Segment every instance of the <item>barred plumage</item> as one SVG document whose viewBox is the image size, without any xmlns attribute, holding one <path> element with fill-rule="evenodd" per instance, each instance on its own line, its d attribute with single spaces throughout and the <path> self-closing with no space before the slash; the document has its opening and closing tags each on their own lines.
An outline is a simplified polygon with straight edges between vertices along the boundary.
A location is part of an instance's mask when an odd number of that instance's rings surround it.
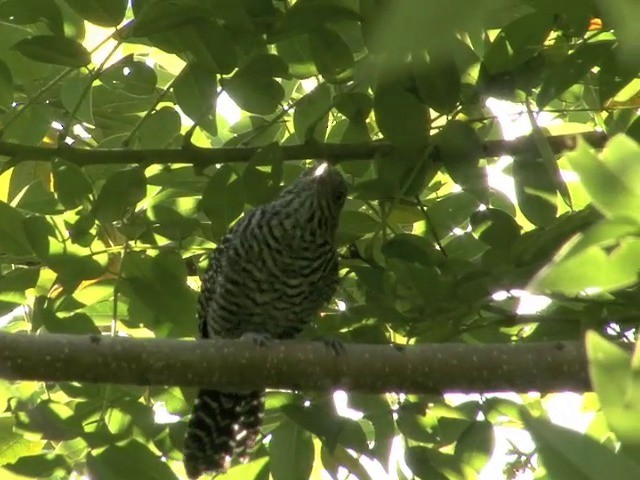
<svg viewBox="0 0 640 480">
<path fill-rule="evenodd" d="M 221 337 L 236 338 L 248 333 L 264 334 L 277 339 L 286 339 L 296 336 L 333 295 L 338 284 L 338 260 L 334 242 L 339 217 L 347 192 L 346 182 L 335 168 L 324 165 L 304 174 L 281 193 L 273 202 L 254 209 L 239 220 L 210 255 L 210 262 L 202 282 L 198 313 L 201 338 Z M 205 471 L 223 472 L 234 455 L 242 459 L 254 445 L 258 435 L 264 406 L 263 392 L 222 392 L 204 388 L 198 394 L 185 439 L 184 454 L 185 468 L 189 478 L 197 478 Z"/>
</svg>

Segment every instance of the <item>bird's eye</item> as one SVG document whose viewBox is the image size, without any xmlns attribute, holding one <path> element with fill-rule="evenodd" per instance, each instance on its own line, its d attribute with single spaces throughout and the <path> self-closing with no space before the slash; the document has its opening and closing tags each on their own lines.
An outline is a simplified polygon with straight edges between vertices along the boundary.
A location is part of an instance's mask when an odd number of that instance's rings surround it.
<svg viewBox="0 0 640 480">
<path fill-rule="evenodd" d="M 346 196 L 346 193 L 342 191 L 337 191 L 334 196 L 336 203 L 340 203 L 343 202 Z"/>
</svg>

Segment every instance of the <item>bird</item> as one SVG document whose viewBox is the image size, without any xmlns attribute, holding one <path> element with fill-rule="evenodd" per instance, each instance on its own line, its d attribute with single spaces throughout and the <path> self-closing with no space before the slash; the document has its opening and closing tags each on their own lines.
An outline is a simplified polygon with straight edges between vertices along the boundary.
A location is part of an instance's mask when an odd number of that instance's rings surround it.
<svg viewBox="0 0 640 480">
<path fill-rule="evenodd" d="M 323 163 L 304 172 L 271 202 L 254 208 L 238 220 L 210 253 L 208 266 L 203 276 L 197 311 L 201 339 L 250 337 L 262 346 L 270 339 L 290 339 L 296 337 L 334 295 L 339 281 L 339 268 L 336 239 L 339 218 L 348 193 L 348 185 L 336 167 Z M 198 391 L 186 432 L 183 451 L 185 471 L 190 479 L 196 479 L 206 472 L 222 473 L 228 469 L 233 458 L 246 461 L 259 436 L 264 407 L 264 391 L 258 390 L 235 392 L 204 388 Z"/>
</svg>

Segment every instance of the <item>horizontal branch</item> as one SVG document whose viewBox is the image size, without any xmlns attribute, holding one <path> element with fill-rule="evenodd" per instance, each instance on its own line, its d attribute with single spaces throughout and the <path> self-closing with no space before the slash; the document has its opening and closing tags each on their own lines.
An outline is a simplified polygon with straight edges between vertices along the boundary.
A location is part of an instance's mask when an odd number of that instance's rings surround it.
<svg viewBox="0 0 640 480">
<path fill-rule="evenodd" d="M 583 345 L 578 342 L 560 342 L 481 345 L 453 344 L 434 344 L 403 347 L 384 345 L 346 344 L 346 351 L 338 355 L 320 342 L 274 341 L 265 347 L 258 347 L 248 340 L 204 340 L 196 341 L 46 334 L 34 335 L 0 333 L 0 378 L 11 380 L 70 381 L 100 383 L 152 385 L 203 386 L 243 390 L 260 388 L 318 390 L 342 389 L 366 392 L 398 391 L 415 393 L 524 391 L 584 391 L 590 389 Z"/>
<path fill-rule="evenodd" d="M 203 148 L 191 145 L 178 149 L 153 149 L 141 150 L 119 149 L 81 149 L 64 145 L 53 148 L 24 145 L 8 142 L 0 142 L 0 156 L 10 157 L 15 163 L 30 160 L 50 161 L 56 158 L 61 158 L 82 166 L 102 164 L 160 164 L 179 163 L 190 164 L 203 168 L 213 164 L 248 162 L 261 147 L 237 147 Z M 393 147 L 387 142 L 370 142 L 357 144 L 344 144 L 324 143 L 282 146 L 281 150 L 284 160 L 327 159 L 337 162 L 375 158 L 391 151 Z M 484 157 L 496 157 L 504 155 L 516 155 L 535 151 L 535 145 L 527 136 L 514 140 L 494 140 L 483 143 L 483 153 Z M 547 136 L 551 149 L 556 153 L 575 148 L 578 135 Z M 580 135 L 595 148 L 601 148 L 608 138 L 601 132 L 588 132 Z M 438 161 L 438 151 L 431 151 L 431 158 Z"/>
</svg>

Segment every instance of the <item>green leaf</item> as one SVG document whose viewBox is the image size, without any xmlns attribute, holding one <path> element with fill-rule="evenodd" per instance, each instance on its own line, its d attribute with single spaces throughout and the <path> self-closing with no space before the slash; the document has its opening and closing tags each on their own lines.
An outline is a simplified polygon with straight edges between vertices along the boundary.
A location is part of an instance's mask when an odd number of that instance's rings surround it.
<svg viewBox="0 0 640 480">
<path fill-rule="evenodd" d="M 248 60 L 241 68 L 243 74 L 248 75 L 259 75 L 273 77 L 287 77 L 289 73 L 289 68 L 287 64 L 280 56 L 273 54 L 257 53 Z"/>
<path fill-rule="evenodd" d="M 222 85 L 225 90 L 240 108 L 248 112 L 260 115 L 268 115 L 274 112 L 278 107 L 284 98 L 285 93 L 282 85 L 273 78 L 264 76 L 257 76 L 241 75 L 237 74 L 225 81 Z"/>
<path fill-rule="evenodd" d="M 7 408 L 9 399 L 12 398 L 14 393 L 12 385 L 7 380 L 0 380 L 0 412 L 4 412 Z M 0 416 L 0 440 L 3 435 L 11 435 L 11 431 L 14 423 L 12 417 L 4 417 Z M 2 447 L 0 441 L 0 465 L 4 464 L 3 463 L 1 451 Z M 6 425 L 3 423 L 8 420 Z"/>
<path fill-rule="evenodd" d="M 371 136 L 369 132 L 369 128 L 365 120 L 354 119 L 349 121 L 343 133 L 339 138 L 338 143 L 365 143 L 371 141 Z M 361 160 L 359 161 L 351 161 L 343 164 L 342 168 L 345 173 L 360 177 L 364 175 L 369 169 L 371 165 L 369 161 L 365 160 Z M 334 132 L 333 128 L 327 140 L 332 141 Z M 339 125 L 335 124 L 334 129 Z"/>
<path fill-rule="evenodd" d="M 546 226 L 551 224 L 557 215 L 557 206 L 555 199 L 557 194 L 555 183 L 542 159 L 529 155 L 514 157 L 513 174 L 516 190 L 516 195 L 520 209 L 527 219 L 537 226 Z"/>
<path fill-rule="evenodd" d="M 51 440 L 55 441 L 68 440 L 79 437 L 82 433 L 82 426 L 68 405 L 50 400 L 42 400 L 33 407 L 29 407 L 25 404 L 20 404 L 20 409 L 25 415 L 19 417 L 20 421 L 17 426 L 25 430 L 39 433 L 43 439 Z"/>
<path fill-rule="evenodd" d="M 54 188 L 57 198 L 64 207 L 68 209 L 73 209 L 83 204 L 93 192 L 93 188 L 89 180 L 80 167 L 73 163 L 60 159 L 54 159 L 52 171 L 54 183 Z"/>
<path fill-rule="evenodd" d="M 14 99 L 14 93 L 13 80 L 11 72 L 8 66 L 4 61 L 0 60 L 0 109 L 6 110 L 10 109 Z"/>
<path fill-rule="evenodd" d="M 480 473 L 489 460 L 493 451 L 495 442 L 493 426 L 490 422 L 484 421 L 476 421 L 466 428 L 456 443 L 455 450 L 455 455 L 460 458 L 461 462 L 469 466 L 476 472 Z"/>
<path fill-rule="evenodd" d="M 371 422 L 374 427 L 374 445 L 371 451 L 374 457 L 381 461 L 387 459 L 392 445 L 393 439 L 397 433 L 395 427 L 395 423 L 393 419 L 393 412 L 385 395 L 360 394 L 355 392 L 349 392 L 349 403 L 352 408 L 363 412 L 364 416 L 363 418 Z"/>
<path fill-rule="evenodd" d="M 632 381 L 629 387 L 626 397 L 627 405 L 631 405 L 640 398 L 640 350 L 636 344 L 632 357 L 631 364 L 631 369 Z M 633 440 L 633 443 L 637 443 L 637 435 Z"/>
<path fill-rule="evenodd" d="M 236 52 L 236 48 L 237 42 L 233 35 L 224 27 L 214 21 L 201 21 L 193 23 L 197 33 L 197 38 L 193 41 L 198 45 L 190 49 L 196 51 L 196 58 L 198 62 L 209 67 L 214 71 L 224 74 L 230 74 L 238 65 L 238 56 Z"/>
<path fill-rule="evenodd" d="M 293 117 L 294 126 L 298 139 L 303 143 L 308 141 L 312 138 L 322 143 L 325 139 L 328 125 L 329 113 L 332 107 L 331 102 L 331 91 L 328 85 L 323 83 L 304 96 L 297 102 Z"/>
<path fill-rule="evenodd" d="M 525 412 L 522 417 L 526 427 L 532 435 L 542 462 L 551 478 L 564 479 L 600 480 L 604 478 L 614 478 L 618 480 L 630 480 L 640 478 L 640 466 L 625 457 L 614 452 L 589 436 L 558 426 L 539 418 L 534 418 Z"/>
<path fill-rule="evenodd" d="M 45 316 L 44 325 L 48 332 L 53 333 L 75 334 L 86 335 L 101 335 L 100 331 L 91 318 L 87 314 L 81 313 L 75 313 L 66 317 L 60 317 L 54 314 Z"/>
<path fill-rule="evenodd" d="M 29 145 L 38 146 L 51 128 L 51 123 L 55 117 L 53 109 L 48 105 L 36 104 L 23 109 L 24 113 L 18 117 L 13 123 L 6 128 L 3 137 L 4 140 Z"/>
<path fill-rule="evenodd" d="M 573 209 L 570 193 L 566 184 L 562 177 L 557 161 L 556 156 L 551 147 L 548 139 L 542 129 L 538 124 L 534 115 L 530 108 L 526 110 L 532 129 L 531 138 L 545 165 L 549 172 L 550 177 L 554 180 L 555 187 L 565 203 L 571 209 Z"/>
<path fill-rule="evenodd" d="M 225 233 L 232 221 L 239 217 L 243 210 L 244 204 L 244 195 L 242 182 L 236 177 L 233 170 L 230 166 L 224 165 L 213 174 L 202 195 L 202 199 L 200 205 L 201 210 L 212 222 L 212 228 L 216 237 L 219 238 Z"/>
<path fill-rule="evenodd" d="M 281 40 L 285 38 L 311 32 L 329 23 L 338 22 L 358 22 L 360 19 L 360 15 L 353 10 L 345 6 L 318 2 L 299 2 L 288 8 L 279 26 L 271 36 L 272 39 Z"/>
<path fill-rule="evenodd" d="M 114 135 L 125 133 L 128 134 L 138 121 L 140 117 L 129 115 L 145 112 L 154 107 L 154 99 L 150 96 L 137 96 L 131 95 L 122 90 L 110 88 L 97 82 L 93 87 L 93 112 L 95 116 L 106 121 L 105 125 L 107 133 Z M 122 148 L 122 139 L 117 137 L 114 139 L 107 139 L 100 147 L 118 148 Z M 115 124 L 108 121 L 114 115 L 120 119 L 120 123 Z"/>
<path fill-rule="evenodd" d="M 81 247 L 66 241 L 65 242 L 58 240 L 56 231 L 51 223 L 44 216 L 30 216 L 23 221 L 30 245 L 43 263 L 59 274 L 59 282 L 75 287 L 80 281 L 96 278 L 102 275 L 106 269 L 107 253 L 95 254 L 89 249 Z"/>
<path fill-rule="evenodd" d="M 180 134 L 181 124 L 181 118 L 177 111 L 172 107 L 166 106 L 154 111 L 141 126 L 137 133 L 138 143 L 139 148 L 143 149 L 150 148 L 165 148 L 171 145 L 173 141 L 177 139 Z"/>
<path fill-rule="evenodd" d="M 609 250 L 614 247 L 622 240 L 636 236 L 640 231 L 639 226 L 624 220 L 607 220 L 605 219 L 597 223 L 575 237 L 573 241 L 569 243 L 566 254 L 568 256 L 577 254 L 590 247 L 597 246 Z"/>
<path fill-rule="evenodd" d="M 569 88 L 578 82 L 596 65 L 609 55 L 614 45 L 614 41 L 597 41 L 583 42 L 569 55 L 562 62 L 558 62 L 553 68 L 549 70 L 536 98 L 536 102 L 539 109 L 543 109 L 549 102 L 560 95 Z"/>
<path fill-rule="evenodd" d="M 274 143 L 261 148 L 250 160 L 246 166 L 242 174 L 242 179 L 247 202 L 253 205 L 261 205 L 267 203 L 272 200 L 279 192 L 283 174 L 282 161 L 282 151 L 279 145 Z M 261 165 L 270 165 L 270 167 L 261 167 Z"/>
<path fill-rule="evenodd" d="M 18 208 L 29 212 L 47 214 L 52 214 L 61 213 L 62 209 L 60 205 L 57 201 L 53 193 L 46 187 L 42 181 L 36 180 L 29 185 L 22 191 L 16 206 Z"/>
<path fill-rule="evenodd" d="M 364 182 L 357 187 L 358 197 L 364 199 L 380 199 L 391 200 L 397 196 L 413 199 L 423 191 L 425 187 L 437 172 L 439 168 L 425 156 L 423 148 L 395 148 L 389 154 L 379 156 L 374 164 L 376 169 L 378 178 Z"/>
<path fill-rule="evenodd" d="M 0 416 L 0 465 L 4 465 L 15 462 L 25 455 L 33 454 L 39 452 L 42 448 L 43 441 L 36 441 L 28 440 L 24 435 L 14 431 L 15 422 L 13 416 Z"/>
<path fill-rule="evenodd" d="M 185 414 L 190 410 L 191 406 L 187 400 L 185 400 L 185 396 L 182 390 L 177 387 L 153 387 L 151 394 L 154 402 L 162 402 L 170 414 Z"/>
<path fill-rule="evenodd" d="M 46 0 L 5 0 L 0 6 L 0 20 L 9 23 L 17 25 L 28 25 L 37 23 L 41 21 L 46 25 L 51 32 L 57 35 L 63 35 L 63 20 L 61 11 L 58 5 L 54 2 Z"/>
<path fill-rule="evenodd" d="M 177 252 L 163 251 L 154 257 L 138 252 L 130 252 L 125 256 L 122 267 L 123 280 L 122 284 L 123 292 L 130 298 L 129 315 L 135 327 L 141 323 L 155 330 L 156 335 L 169 336 L 184 336 L 193 334 L 196 326 L 192 321 L 196 316 L 195 305 L 195 294 L 186 284 L 186 269 L 185 262 Z"/>
<path fill-rule="evenodd" d="M 71 253 L 52 253 L 46 260 L 46 264 L 53 270 L 59 274 L 59 279 L 60 283 L 70 285 L 77 285 L 80 281 L 94 279 L 99 277 L 104 274 L 106 265 L 100 262 L 95 258 L 88 255 L 82 256 Z"/>
<path fill-rule="evenodd" d="M 2 42 L 0 42 L 0 58 L 6 63 L 10 70 L 15 84 L 21 84 L 24 82 L 32 82 L 52 74 L 53 67 L 47 64 L 38 62 L 33 62 L 13 48 L 14 44 L 24 39 L 29 37 L 33 34 L 29 29 L 0 21 L 0 38 L 2 38 Z M 2 5 L 7 4 L 4 1 Z"/>
<path fill-rule="evenodd" d="M 163 169 L 152 174 L 147 178 L 150 185 L 155 185 L 183 190 L 199 195 L 201 194 L 208 179 L 202 175 L 198 175 L 194 168 L 190 166 L 171 166 Z"/>
<path fill-rule="evenodd" d="M 212 135 L 217 135 L 217 124 L 215 118 L 215 104 L 217 83 L 215 74 L 209 70 L 197 64 L 188 64 L 180 73 L 174 82 L 173 89 L 176 99 L 177 104 L 187 116 Z"/>
<path fill-rule="evenodd" d="M 48 453 L 43 454 L 22 456 L 14 464 L 4 465 L 5 469 L 14 473 L 28 477 L 36 478 L 49 478 L 54 475 L 69 474 L 71 469 L 66 459 L 63 455 L 55 455 Z"/>
<path fill-rule="evenodd" d="M 384 67 L 392 74 L 397 72 L 392 70 L 397 64 L 397 60 L 405 58 L 408 54 L 425 49 L 436 51 L 440 57 L 450 55 L 457 41 L 454 31 L 473 31 L 488 26 L 479 20 L 485 15 L 483 3 L 461 0 L 457 0 L 445 2 L 429 1 L 428 8 L 423 8 L 426 4 L 421 0 L 410 0 L 405 2 L 392 4 L 392 8 L 382 8 L 378 2 L 370 1 L 364 2 L 360 9 L 364 18 L 370 21 L 363 23 L 368 28 L 364 31 L 368 51 L 381 55 Z"/>
<path fill-rule="evenodd" d="M 616 249 L 605 248 L 595 245 L 585 248 L 575 254 L 561 252 L 556 260 L 549 266 L 541 271 L 533 280 L 531 287 L 545 291 L 560 292 L 570 296 L 577 295 L 586 291 L 594 290 L 612 291 L 636 283 L 637 279 L 637 273 L 640 268 L 640 239 L 632 237 L 620 241 Z"/>
<path fill-rule="evenodd" d="M 29 289 L 35 287 L 38 279 L 39 268 L 35 267 L 17 267 L 5 273 L 0 277 L 0 300 L 22 304 L 26 300 L 25 292 Z M 0 413 L 2 410 L 2 405 L 0 401 Z M 3 384 L 0 381 L 0 386 Z"/>
<path fill-rule="evenodd" d="M 20 212 L 4 202 L 0 201 L 0 217 L 3 221 L 0 221 L 0 250 L 8 254 L 20 257 L 31 255 L 32 251 L 23 225 L 23 217 Z"/>
<path fill-rule="evenodd" d="M 314 452 L 314 448 L 311 435 L 291 421 L 283 421 L 272 433 L 272 438 L 269 444 L 270 466 L 271 474 L 274 480 L 294 480 L 308 478 L 311 472 L 313 466 Z"/>
<path fill-rule="evenodd" d="M 361 452 L 368 450 L 367 439 L 361 426 L 358 422 L 338 416 L 333 405 L 325 397 L 313 402 L 308 408 L 297 405 L 286 405 L 282 407 L 281 411 L 306 430 L 319 437 L 325 446 L 332 450 L 339 444 L 345 447 Z"/>
<path fill-rule="evenodd" d="M 426 266 L 431 266 L 437 264 L 442 258 L 442 254 L 436 250 L 432 243 L 426 238 L 410 234 L 397 234 L 390 239 L 382 246 L 381 250 L 384 255 L 391 258 L 396 258 L 407 262 L 416 263 Z"/>
<path fill-rule="evenodd" d="M 607 340 L 593 331 L 588 331 L 586 337 L 586 350 L 589 363 L 589 372 L 592 384 L 597 395 L 609 427 L 623 444 L 640 446 L 640 407 L 629 394 L 634 390 L 637 382 L 635 368 L 632 373 L 630 354 L 614 343 Z"/>
<path fill-rule="evenodd" d="M 349 75 L 349 70 L 353 68 L 354 64 L 354 59 L 350 47 L 340 35 L 334 31 L 327 28 L 320 28 L 309 34 L 310 50 L 318 71 L 322 75 L 328 80 L 336 82 L 348 80 Z"/>
<path fill-rule="evenodd" d="M 95 226 L 95 218 L 91 212 L 83 213 L 75 212 L 77 216 L 70 221 L 65 221 L 65 225 L 72 241 L 73 242 L 84 247 L 88 247 L 94 241 L 95 236 L 91 229 Z"/>
<path fill-rule="evenodd" d="M 598 84 L 597 88 L 600 101 L 604 104 L 621 91 L 635 79 L 635 69 L 632 63 L 625 62 L 619 55 L 613 55 L 605 57 L 600 65 L 600 69 L 597 80 Z"/>
<path fill-rule="evenodd" d="M 465 190 L 471 193 L 484 203 L 488 203 L 488 185 L 486 169 L 479 166 L 479 161 L 483 154 L 482 143 L 476 131 L 469 124 L 455 120 L 448 122 L 434 140 L 439 149 L 441 160 L 453 180 Z"/>
<path fill-rule="evenodd" d="M 405 403 L 397 412 L 396 424 L 401 433 L 410 439 L 420 442 L 430 443 L 437 442 L 438 438 L 438 418 L 433 412 L 429 411 L 425 412 L 424 408 L 417 404 L 411 403 Z"/>
<path fill-rule="evenodd" d="M 111 480 L 115 479 L 126 480 L 138 480 L 142 478 L 152 478 L 156 480 L 177 480 L 176 476 L 167 464 L 156 455 L 146 446 L 136 440 L 132 440 L 122 445 L 111 445 L 97 455 L 89 454 L 87 458 L 87 470 L 93 480 Z"/>
<path fill-rule="evenodd" d="M 368 234 L 378 231 L 381 228 L 379 222 L 369 215 L 361 211 L 347 210 L 343 210 L 340 217 L 338 233 L 337 234 L 337 242 L 340 244 L 350 243 Z"/>
<path fill-rule="evenodd" d="M 61 94 L 60 98 L 64 106 L 68 112 L 74 112 L 75 118 L 94 125 L 95 121 L 93 116 L 92 97 L 92 90 L 91 85 L 93 82 L 93 78 L 84 72 L 77 71 L 62 84 Z"/>
<path fill-rule="evenodd" d="M 83 45 L 69 38 L 53 35 L 36 35 L 19 41 L 12 47 L 19 52 L 30 59 L 46 63 L 78 68 L 88 65 L 91 61 L 91 55 Z"/>
<path fill-rule="evenodd" d="M 133 55 L 128 55 L 112 65 L 111 65 L 100 74 L 100 81 L 104 84 L 112 88 L 121 89 L 129 94 L 137 96 L 145 96 L 154 94 L 158 79 L 156 72 L 144 62 L 135 60 Z"/>
<path fill-rule="evenodd" d="M 404 147 L 418 147 L 424 145 L 428 139 L 429 116 L 428 110 L 414 95 L 399 87 L 384 87 L 376 92 L 374 100 L 374 108 L 375 116 L 378 127 L 386 139 L 396 145 Z"/>
<path fill-rule="evenodd" d="M 476 236 L 487 245 L 501 249 L 509 249 L 512 244 L 520 237 L 520 227 L 512 216 L 501 210 L 492 208 L 489 208 L 484 210 L 475 212 L 471 217 L 470 222 Z"/>
<path fill-rule="evenodd" d="M 128 3 L 127 0 L 65 0 L 68 5 L 83 18 L 90 22 L 103 27 L 114 27 L 120 24 L 124 18 Z"/>
<path fill-rule="evenodd" d="M 34 253 L 43 260 L 48 259 L 50 247 L 50 237 L 53 237 L 58 244 L 62 243 L 55 239 L 55 229 L 45 216 L 36 215 L 38 216 L 30 216 L 24 219 L 22 223 L 25 233 L 28 239 L 28 244 L 32 248 Z"/>
<path fill-rule="evenodd" d="M 494 74 L 506 71 L 510 71 L 523 64 L 539 52 L 554 26 L 552 15 L 547 13 L 535 12 L 521 16 L 501 29 L 484 56 L 483 62 L 490 73 Z"/>
<path fill-rule="evenodd" d="M 276 44 L 278 54 L 288 65 L 289 71 L 294 77 L 302 79 L 310 77 L 318 74 L 317 68 L 311 52 L 308 36 L 302 35 L 280 41 Z"/>
<path fill-rule="evenodd" d="M 361 424 L 356 421 L 342 418 L 340 422 L 341 426 L 336 442 L 344 447 L 355 451 L 359 453 L 367 453 L 369 449 L 366 435 Z"/>
<path fill-rule="evenodd" d="M 413 55 L 411 65 L 413 77 L 420 99 L 426 104 L 437 112 L 445 114 L 453 111 L 458 103 L 461 92 L 461 85 L 460 74 L 457 64 L 450 58 L 434 59 L 428 62 L 424 55 Z"/>
<path fill-rule="evenodd" d="M 458 192 L 446 196 L 440 199 L 432 205 L 428 206 L 428 213 L 438 238 L 443 238 L 452 233 L 453 229 L 465 224 L 471 216 L 479 207 L 479 202 L 471 195 L 465 192 Z"/>
<path fill-rule="evenodd" d="M 268 463 L 269 457 L 265 456 L 249 462 L 245 464 L 239 464 L 234 466 L 225 473 L 225 480 L 247 480 L 251 479 L 256 480 L 268 480 L 269 476 L 269 465 Z"/>
<path fill-rule="evenodd" d="M 446 480 L 450 477 L 445 476 L 432 462 L 430 458 L 430 451 L 428 448 L 421 446 L 411 446 L 406 451 L 406 463 L 414 474 L 419 478 L 423 480 Z"/>
<path fill-rule="evenodd" d="M 344 116 L 351 120 L 363 120 L 367 119 L 373 107 L 373 102 L 371 97 L 365 93 L 361 92 L 352 92 L 336 95 L 334 98 L 334 107 Z"/>
<path fill-rule="evenodd" d="M 190 24 L 195 21 L 202 18 L 207 18 L 208 14 L 206 7 L 191 2 L 187 3 L 179 1 L 169 0 L 160 2 L 147 2 L 140 13 L 136 15 L 132 34 L 135 36 L 148 36 L 172 30 Z"/>
<path fill-rule="evenodd" d="M 164 428 L 161 424 L 157 424 L 154 420 L 154 412 L 152 406 L 141 402 L 133 398 L 126 398 L 113 402 L 111 411 L 107 415 L 108 419 L 112 413 L 119 418 L 109 418 L 109 427 L 112 432 L 121 432 L 131 434 L 131 428 L 134 427 L 141 432 L 144 437 L 148 439 L 156 439 Z"/>
<path fill-rule="evenodd" d="M 146 178 L 142 168 L 135 166 L 116 171 L 108 177 L 97 197 L 93 207 L 93 211 L 97 219 L 103 222 L 111 222 L 123 219 L 126 214 L 135 207 L 135 205 L 145 197 L 146 193 Z"/>
<path fill-rule="evenodd" d="M 169 239 L 178 241 L 186 238 L 193 234 L 198 228 L 200 224 L 195 218 L 188 218 L 182 215 L 173 208 L 163 205 L 155 205 L 149 212 L 152 219 L 159 224 L 153 228 L 155 232 Z"/>
<path fill-rule="evenodd" d="M 638 160 L 640 156 L 640 148 L 634 141 L 623 135 L 618 135 L 610 140 L 601 155 L 595 155 L 584 142 L 580 143 L 574 152 L 567 155 L 567 160 L 578 175 L 596 207 L 608 217 L 616 219 L 629 219 L 640 223 L 640 164 Z"/>
</svg>

